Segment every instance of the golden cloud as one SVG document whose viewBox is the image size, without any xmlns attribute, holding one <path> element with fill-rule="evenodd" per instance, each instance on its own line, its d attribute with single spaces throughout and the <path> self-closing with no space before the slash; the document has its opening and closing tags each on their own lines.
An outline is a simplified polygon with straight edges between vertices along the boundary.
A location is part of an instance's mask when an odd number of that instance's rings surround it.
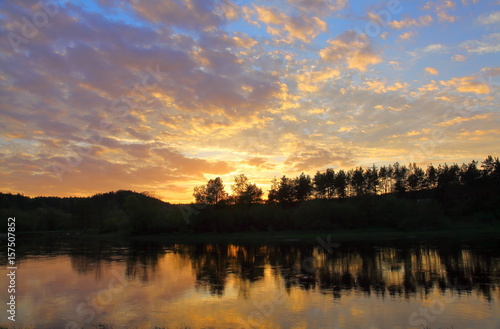
<svg viewBox="0 0 500 329">
<path fill-rule="evenodd" d="M 486 114 L 479 114 L 469 118 L 459 117 L 457 117 L 453 119 L 439 123 L 435 124 L 436 126 L 443 127 L 447 127 L 451 126 L 465 122 L 477 120 L 481 120 L 488 119 L 490 115 Z"/>
<path fill-rule="evenodd" d="M 439 74 L 438 70 L 432 67 L 427 67 L 426 66 L 425 71 L 428 73 L 432 75 L 437 75 Z"/>
<path fill-rule="evenodd" d="M 319 53 L 322 59 L 328 62 L 339 63 L 346 62 L 348 68 L 355 69 L 362 71 L 366 71 L 368 66 L 374 65 L 380 63 L 382 60 L 379 54 L 377 54 L 371 45 L 370 40 L 365 34 L 358 34 L 357 32 L 350 30 L 342 34 L 336 39 L 328 40 L 329 46 L 319 51 Z"/>
<path fill-rule="evenodd" d="M 308 71 L 298 75 L 296 78 L 299 90 L 305 92 L 317 92 L 322 85 L 329 80 L 333 78 L 339 77 L 341 73 L 340 71 L 330 67 L 320 71 Z"/>
<path fill-rule="evenodd" d="M 409 84 L 405 82 L 406 83 L 397 82 L 392 85 L 388 86 L 383 82 L 379 80 L 369 80 L 365 82 L 367 86 L 367 90 L 370 90 L 375 92 L 376 93 L 385 93 L 389 91 L 394 91 L 403 90 L 408 88 Z"/>
<path fill-rule="evenodd" d="M 439 89 L 439 87 L 436 81 L 432 80 L 431 83 L 421 86 L 423 87 L 418 88 L 419 91 L 434 91 Z"/>
<path fill-rule="evenodd" d="M 399 34 L 399 39 L 404 40 L 410 40 L 415 34 L 415 32 L 406 32 L 404 33 L 400 35 Z"/>
<path fill-rule="evenodd" d="M 303 14 L 296 16 L 288 16 L 283 13 L 279 13 L 270 7 L 258 6 L 254 6 L 257 17 L 258 20 L 268 25 L 267 32 L 276 36 L 285 37 L 285 41 L 291 41 L 290 39 L 297 39 L 307 43 L 311 42 L 320 33 L 326 31 L 328 25 L 318 17 L 310 17 Z M 271 26 L 276 25 L 277 27 Z"/>
<path fill-rule="evenodd" d="M 451 10 L 455 9 L 456 5 L 456 3 L 450 0 L 446 0 L 444 1 L 440 1 L 434 2 L 432 1 L 426 2 L 422 8 L 424 10 L 432 10 L 436 12 L 438 19 L 439 22 L 447 22 L 451 23 L 456 21 L 460 17 L 448 14 L 447 10 Z"/>
<path fill-rule="evenodd" d="M 407 28 L 413 26 L 417 26 L 420 24 L 414 19 L 406 18 L 406 19 L 399 21 L 396 20 L 389 22 L 389 26 L 395 29 L 400 29 Z"/>
<path fill-rule="evenodd" d="M 452 88 L 459 92 L 469 93 L 482 94 L 489 94 L 490 90 L 487 85 L 477 80 L 477 78 L 472 76 L 467 76 L 460 78 L 454 78 L 450 80 L 446 81 L 440 81 L 440 84 L 447 87 Z"/>
<path fill-rule="evenodd" d="M 464 62 L 466 59 L 466 57 L 462 55 L 458 54 L 456 56 L 455 54 L 452 58 L 453 61 L 460 62 Z"/>
</svg>

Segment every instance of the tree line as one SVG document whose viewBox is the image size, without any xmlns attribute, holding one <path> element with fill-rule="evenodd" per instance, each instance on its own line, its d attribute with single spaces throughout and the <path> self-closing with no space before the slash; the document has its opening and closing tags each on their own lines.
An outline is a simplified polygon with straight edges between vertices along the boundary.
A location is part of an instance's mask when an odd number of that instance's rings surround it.
<svg viewBox="0 0 500 329">
<path fill-rule="evenodd" d="M 174 231 L 182 227 L 184 221 L 178 207 L 162 201 L 150 193 L 145 192 L 139 193 L 126 190 L 96 194 L 90 197 L 36 197 L 32 198 L 18 194 L 10 194 L 0 193 L 0 215 L 6 218 L 11 217 L 16 217 L 16 231 L 22 232 L 31 231 L 54 231 L 63 230 L 96 231 L 101 233 L 122 232 L 133 234 L 146 234 L 168 232 Z"/>
<path fill-rule="evenodd" d="M 395 164 L 378 168 L 374 166 L 349 170 L 338 170 L 328 169 L 318 172 L 312 177 L 303 173 L 293 178 L 284 176 L 273 180 L 266 200 L 263 199 L 264 191 L 244 175 L 237 176 L 230 192 L 226 192 L 224 182 L 218 177 L 194 189 L 195 201 L 207 205 L 202 207 L 167 204 L 149 193 L 139 193 L 123 190 L 99 194 L 89 197 L 37 197 L 0 193 L 0 215 L 5 218 L 16 217 L 16 231 L 91 231 L 103 233 L 121 232 L 132 235 L 156 234 L 178 232 L 235 232 L 301 230 L 324 230 L 374 228 L 413 230 L 464 227 L 480 227 L 500 224 L 500 159 L 490 156 L 480 163 L 473 160 L 470 164 L 429 166 L 424 170 L 414 164 L 406 165 Z M 185 209 L 193 209 L 187 219 Z"/>
<path fill-rule="evenodd" d="M 436 167 L 431 164 L 424 170 L 414 163 L 407 165 L 402 165 L 397 162 L 391 165 L 383 166 L 379 168 L 374 165 L 368 168 L 358 167 L 354 169 L 336 171 L 328 167 L 324 172 L 319 171 L 312 177 L 303 173 L 297 177 L 291 178 L 284 175 L 279 179 L 274 178 L 271 183 L 271 187 L 268 193 L 267 203 L 293 204 L 312 199 L 328 199 L 354 197 L 395 193 L 400 195 L 408 193 L 430 190 L 444 191 L 461 186 L 470 188 L 487 187 L 491 185 L 500 184 L 500 162 L 498 157 L 489 156 L 480 164 L 476 161 L 466 164 L 440 165 Z M 250 183 L 248 179 L 243 173 L 235 177 L 235 181 L 231 188 L 233 193 L 231 195 L 225 191 L 225 186 L 221 178 L 210 179 L 207 184 L 195 187 L 193 195 L 197 204 L 201 203 L 215 205 L 263 203 L 263 190 L 255 184 Z"/>
</svg>

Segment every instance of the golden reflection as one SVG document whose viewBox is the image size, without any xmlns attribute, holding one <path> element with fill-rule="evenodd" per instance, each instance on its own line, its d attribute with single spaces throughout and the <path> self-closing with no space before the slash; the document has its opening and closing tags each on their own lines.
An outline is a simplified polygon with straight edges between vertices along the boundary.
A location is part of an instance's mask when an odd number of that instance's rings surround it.
<svg viewBox="0 0 500 329">
<path fill-rule="evenodd" d="M 159 243 L 134 243 L 124 248 L 111 248 L 101 245 L 78 246 L 68 253 L 52 258 L 30 258 L 22 261 L 18 285 L 26 288 L 19 293 L 20 308 L 29 313 L 20 325 L 33 327 L 43 320 L 46 327 L 65 327 L 66 323 L 59 319 L 73 320 L 80 324 L 110 323 L 115 327 L 151 328 L 155 326 L 179 327 L 184 324 L 192 328 L 322 328 L 383 327 L 389 325 L 410 328 L 409 316 L 423 308 L 431 309 L 437 305 L 443 309 L 433 324 L 437 327 L 470 327 L 479 322 L 488 324 L 498 320 L 494 307 L 499 299 L 500 280 L 497 275 L 500 268 L 494 253 L 453 245 L 434 247 L 428 245 L 400 246 L 374 246 L 367 243 L 344 244 L 329 254 L 322 247 L 298 244 L 257 246 L 233 244 L 164 245 Z M 86 323 L 85 314 L 95 313 L 91 321 Z M 36 280 L 30 275 L 29 269 L 37 272 Z"/>
</svg>

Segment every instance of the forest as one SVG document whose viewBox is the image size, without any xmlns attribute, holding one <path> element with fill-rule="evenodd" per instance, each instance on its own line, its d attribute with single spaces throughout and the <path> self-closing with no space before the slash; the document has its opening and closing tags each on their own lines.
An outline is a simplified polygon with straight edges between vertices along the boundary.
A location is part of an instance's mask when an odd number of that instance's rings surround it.
<svg viewBox="0 0 500 329">
<path fill-rule="evenodd" d="M 374 165 L 367 168 L 359 167 L 347 171 L 328 169 L 318 172 L 312 177 L 303 173 L 294 178 L 283 176 L 279 179 L 273 179 L 265 200 L 263 190 L 253 183 L 243 174 L 237 175 L 229 193 L 225 190 L 225 185 L 220 176 L 209 180 L 206 184 L 195 187 L 193 193 L 195 203 L 177 205 L 166 203 L 151 194 L 123 190 L 99 194 L 89 197 L 29 197 L 18 194 L 0 193 L 0 213 L 4 218 L 16 216 L 17 230 L 21 232 L 52 231 L 68 231 L 108 233 L 119 232 L 132 235 L 139 235 L 184 232 L 244 232 L 298 230 L 322 230 L 383 228 L 399 230 L 425 230 L 455 227 L 478 227 L 500 224 L 500 162 L 498 157 L 488 156 L 484 161 L 465 164 L 440 165 L 436 167 L 429 165 L 425 170 L 414 164 L 405 165 L 395 164 L 378 168 Z"/>
</svg>

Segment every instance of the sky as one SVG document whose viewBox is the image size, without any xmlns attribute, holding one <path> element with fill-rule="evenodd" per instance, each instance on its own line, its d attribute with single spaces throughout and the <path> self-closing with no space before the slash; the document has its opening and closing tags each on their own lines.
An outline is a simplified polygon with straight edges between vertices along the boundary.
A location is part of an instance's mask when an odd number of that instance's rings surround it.
<svg viewBox="0 0 500 329">
<path fill-rule="evenodd" d="M 6 0 L 0 7 L 0 191 L 35 196 L 84 196 L 121 189 L 151 192 L 172 203 L 193 201 L 192 188 L 218 176 L 228 185 L 241 172 L 267 192 L 274 177 L 312 174 L 330 167 L 336 170 L 398 162 L 422 165 L 479 161 L 500 151 L 500 0 L 388 1 L 313 0 L 168 0 L 20 1 Z"/>
</svg>

